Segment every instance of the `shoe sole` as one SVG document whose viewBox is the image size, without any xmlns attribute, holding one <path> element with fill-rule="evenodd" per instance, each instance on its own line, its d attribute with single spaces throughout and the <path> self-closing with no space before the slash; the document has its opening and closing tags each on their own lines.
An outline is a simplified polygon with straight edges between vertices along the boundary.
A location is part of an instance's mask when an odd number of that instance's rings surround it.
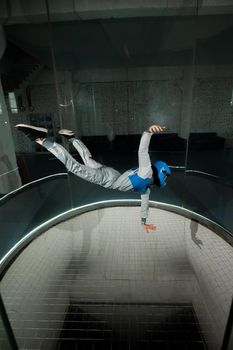
<svg viewBox="0 0 233 350">
<path fill-rule="evenodd" d="M 48 133 L 48 130 L 46 128 L 38 127 L 33 126 L 25 124 L 18 124 L 14 127 L 19 128 L 20 128 L 20 127 L 29 129 L 34 130 L 41 132 Z"/>
<path fill-rule="evenodd" d="M 64 130 L 65 131 L 61 130 L 60 130 L 57 132 L 61 135 L 68 136 L 74 136 L 74 132 L 70 131 L 66 130 L 68 131 Z"/>
</svg>

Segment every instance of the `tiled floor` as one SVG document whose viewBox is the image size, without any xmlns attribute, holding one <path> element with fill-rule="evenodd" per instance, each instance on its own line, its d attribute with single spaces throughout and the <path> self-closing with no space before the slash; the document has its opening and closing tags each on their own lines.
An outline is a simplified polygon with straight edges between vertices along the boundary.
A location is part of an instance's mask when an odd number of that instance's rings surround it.
<svg viewBox="0 0 233 350">
<path fill-rule="evenodd" d="M 93 349 L 139 349 L 142 343 L 147 349 L 186 350 L 198 349 L 219 350 L 227 318 L 232 295 L 233 269 L 233 256 L 232 247 L 208 229 L 181 216 L 176 214 L 151 207 L 148 221 L 157 224 L 157 231 L 148 233 L 143 230 L 140 224 L 140 207 L 114 207 L 93 211 L 73 218 L 53 227 L 32 242 L 17 258 L 1 281 L 0 288 L 15 335 L 20 349 L 34 350 Z"/>
</svg>

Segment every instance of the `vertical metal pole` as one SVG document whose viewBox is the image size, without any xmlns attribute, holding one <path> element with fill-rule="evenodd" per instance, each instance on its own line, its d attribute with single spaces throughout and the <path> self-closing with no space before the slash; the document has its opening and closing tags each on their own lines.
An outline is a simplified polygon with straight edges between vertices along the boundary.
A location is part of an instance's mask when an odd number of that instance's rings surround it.
<svg viewBox="0 0 233 350">
<path fill-rule="evenodd" d="M 60 128 L 63 128 L 63 116 L 61 112 L 61 97 L 59 83 L 57 69 L 54 43 L 52 29 L 50 14 L 49 5 L 49 0 L 45 0 L 47 16 L 48 20 L 49 36 L 52 61 L 54 72 L 54 79 L 56 92 L 57 98 L 58 110 L 57 108 L 59 118 Z M 73 203 L 71 187 L 71 183 L 69 173 L 68 176 L 68 186 L 70 197 L 69 196 L 71 208 L 73 208 Z M 67 146 L 62 142 L 64 147 L 67 148 Z"/>
<path fill-rule="evenodd" d="M 9 342 L 11 346 L 12 350 L 18 350 L 18 346 L 15 339 L 13 331 L 11 327 L 11 325 L 9 321 L 5 307 L 2 300 L 1 293 L 0 296 L 0 313 L 3 324 L 5 328 L 6 333 L 8 337 Z"/>
<path fill-rule="evenodd" d="M 97 127 L 97 121 L 96 108 L 95 95 L 95 91 L 92 83 L 92 102 L 93 106 L 94 118 L 94 130 L 96 136 L 97 132 L 96 134 Z"/>
<path fill-rule="evenodd" d="M 189 151 L 189 145 L 190 131 L 191 123 L 193 115 L 193 92 L 195 81 L 196 56 L 197 46 L 196 48 L 197 42 L 196 44 L 197 38 L 197 24 L 199 12 L 199 5 L 198 0 L 197 0 L 196 5 L 196 12 L 194 17 L 193 18 L 194 33 L 193 42 L 193 53 L 191 66 L 189 70 L 188 78 L 189 84 L 189 88 L 187 97 L 189 102 L 188 105 L 186 112 L 188 119 L 186 126 L 184 130 L 184 135 L 185 135 L 187 139 L 186 143 L 185 156 L 185 163 L 184 190 L 182 194 L 182 207 L 185 207 L 186 197 L 186 193 L 185 189 L 188 187 L 186 186 L 187 180 L 187 174 L 186 172 L 188 163 Z"/>
<path fill-rule="evenodd" d="M 54 78 L 56 93 L 57 95 L 58 111 L 60 126 L 61 129 L 63 126 L 63 122 L 61 110 L 60 106 L 61 100 L 59 85 L 58 78 L 56 62 L 55 55 L 55 51 L 53 38 L 51 22 L 50 16 L 49 5 L 48 0 L 45 0 L 46 5 L 46 9 L 48 21 L 49 35 L 50 46 L 52 58 L 52 62 L 54 70 Z"/>
</svg>

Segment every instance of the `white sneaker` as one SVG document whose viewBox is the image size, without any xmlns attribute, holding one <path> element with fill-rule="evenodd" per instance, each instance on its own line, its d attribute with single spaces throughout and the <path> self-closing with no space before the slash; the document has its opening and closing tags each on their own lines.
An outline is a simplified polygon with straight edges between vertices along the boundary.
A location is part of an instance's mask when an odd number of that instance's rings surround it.
<svg viewBox="0 0 233 350">
<path fill-rule="evenodd" d="M 59 134 L 63 136 L 68 139 L 74 137 L 75 133 L 71 130 L 66 129 L 62 129 L 58 131 L 58 135 Z"/>
<path fill-rule="evenodd" d="M 47 136 L 48 131 L 47 129 L 42 127 L 38 127 L 26 124 L 17 124 L 16 127 L 19 131 L 23 132 L 29 139 L 33 141 L 37 139 L 38 138 L 46 138 Z"/>
</svg>

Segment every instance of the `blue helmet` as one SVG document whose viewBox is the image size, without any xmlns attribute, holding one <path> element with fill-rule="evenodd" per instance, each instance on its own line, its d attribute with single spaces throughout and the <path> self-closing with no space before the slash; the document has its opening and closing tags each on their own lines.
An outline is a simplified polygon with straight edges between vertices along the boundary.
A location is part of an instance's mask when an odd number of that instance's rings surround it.
<svg viewBox="0 0 233 350">
<path fill-rule="evenodd" d="M 160 187 L 162 187 L 166 186 L 166 177 L 170 175 L 171 174 L 171 170 L 170 169 L 166 163 L 162 161 L 155 161 L 153 164 L 153 166 L 157 169 L 158 173 L 158 178 L 160 183 Z"/>
</svg>

